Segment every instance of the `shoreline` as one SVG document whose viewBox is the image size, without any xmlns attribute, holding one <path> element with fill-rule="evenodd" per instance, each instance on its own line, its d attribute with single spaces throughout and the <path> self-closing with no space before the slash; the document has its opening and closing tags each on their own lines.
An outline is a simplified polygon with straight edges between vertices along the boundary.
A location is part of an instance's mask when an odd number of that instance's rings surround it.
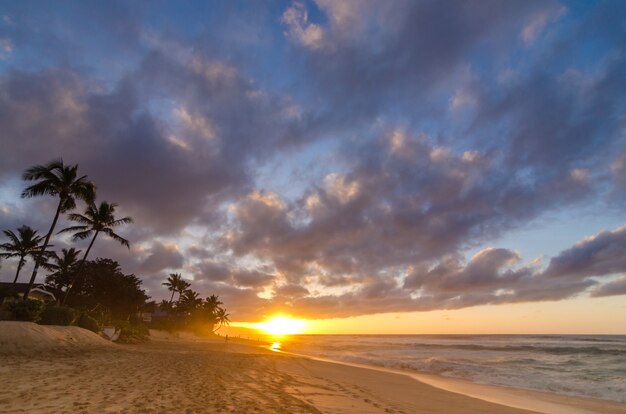
<svg viewBox="0 0 626 414">
<path fill-rule="evenodd" d="M 407 376 L 421 383 L 443 390 L 492 403 L 544 414 L 587 414 L 616 412 L 617 413 L 626 413 L 626 405 L 616 401 L 598 399 L 594 398 L 568 395 L 518 388 L 472 382 L 467 380 L 427 373 L 406 371 L 378 366 L 354 363 L 313 356 L 274 349 L 269 349 L 273 352 L 307 358 L 318 361 L 372 370 L 382 372 Z"/>
<path fill-rule="evenodd" d="M 441 390 L 499 405 L 544 414 L 593 414 L 626 413 L 626 405 L 616 401 L 598 399 L 589 397 L 567 395 L 527 389 L 472 382 L 467 380 L 427 373 L 406 371 L 370 365 L 347 362 L 286 351 L 272 347 L 274 341 L 264 340 L 265 345 L 260 345 L 258 340 L 253 340 L 237 337 L 231 337 L 230 341 L 234 344 L 241 346 L 261 349 L 266 352 L 338 365 L 346 366 L 397 375 L 406 376 L 420 383 L 434 387 Z"/>
</svg>

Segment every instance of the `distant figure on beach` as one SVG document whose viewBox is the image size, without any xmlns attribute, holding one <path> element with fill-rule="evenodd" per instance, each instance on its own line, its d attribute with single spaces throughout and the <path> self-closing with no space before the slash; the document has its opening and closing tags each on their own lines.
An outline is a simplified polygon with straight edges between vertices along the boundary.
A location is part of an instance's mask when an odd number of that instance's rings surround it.
<svg viewBox="0 0 626 414">
<path fill-rule="evenodd" d="M 227 343 L 229 338 L 228 335 L 225 335 L 225 339 L 224 337 L 225 341 L 225 343 Z"/>
</svg>

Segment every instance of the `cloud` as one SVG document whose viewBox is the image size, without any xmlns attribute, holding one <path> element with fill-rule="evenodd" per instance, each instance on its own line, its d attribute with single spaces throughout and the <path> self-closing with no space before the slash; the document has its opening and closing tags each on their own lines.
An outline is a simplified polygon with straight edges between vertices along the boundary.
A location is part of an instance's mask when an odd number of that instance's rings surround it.
<svg viewBox="0 0 626 414">
<path fill-rule="evenodd" d="M 0 99 L 0 121 L 6 134 L 11 137 L 4 150 L 11 154 L 2 164 L 0 174 L 14 174 L 29 165 L 44 162 L 61 155 L 69 162 L 78 162 L 84 172 L 97 182 L 100 196 L 118 202 L 138 220 L 139 225 L 148 225 L 160 231 L 175 232 L 195 218 L 203 215 L 205 209 L 215 209 L 224 198 L 250 187 L 251 181 L 248 164 L 253 159 L 259 160 L 279 149 L 283 142 L 298 138 L 298 127 L 282 116 L 286 103 L 261 91 L 237 75 L 236 71 L 223 69 L 222 63 L 208 59 L 195 58 L 190 62 L 176 62 L 156 52 L 133 78 L 122 79 L 112 90 L 95 87 L 78 72 L 57 69 L 31 73 L 12 72 L 0 77 L 0 85 L 5 92 Z M 144 93 L 147 88 L 152 93 L 167 92 L 171 98 L 187 104 L 161 108 L 171 113 L 176 122 L 167 125 L 139 103 L 142 99 L 157 99 Z"/>
<path fill-rule="evenodd" d="M 591 292 L 591 297 L 600 297 L 620 295 L 626 295 L 626 276 L 623 276 L 613 281 L 599 287 Z"/>
<path fill-rule="evenodd" d="M 496 155 L 468 151 L 457 155 L 450 148 L 439 147 L 422 135 L 415 137 L 403 135 L 402 150 L 398 151 L 398 132 L 394 130 L 385 136 L 356 150 L 351 161 L 353 168 L 340 175 L 335 173 L 326 176 L 323 186 L 310 188 L 296 203 L 287 204 L 275 194 L 252 193 L 233 205 L 235 230 L 229 233 L 225 242 L 237 255 L 250 254 L 272 261 L 291 278 L 306 273 L 308 267 L 316 266 L 331 275 L 375 273 L 396 266 L 405 266 L 438 258 L 462 248 L 468 239 L 485 240 L 499 234 L 507 228 L 535 216 L 553 203 L 584 195 L 585 185 L 568 174 L 531 186 L 509 174 Z M 321 276 L 321 282 L 330 279 Z"/>
<path fill-rule="evenodd" d="M 524 27 L 520 34 L 521 39 L 528 45 L 533 43 L 541 32 L 543 31 L 548 24 L 556 22 L 567 10 L 565 7 L 559 7 L 557 8 L 547 9 L 540 12 L 533 16 L 529 22 Z"/>
<path fill-rule="evenodd" d="M 155 273 L 163 271 L 167 269 L 178 269 L 182 267 L 184 262 L 184 258 L 176 245 L 157 242 L 155 242 L 146 253 L 147 255 L 138 267 L 138 271 L 140 274 L 149 273 Z"/>
<path fill-rule="evenodd" d="M 240 269 L 232 274 L 232 278 L 236 285 L 240 287 L 253 288 L 262 288 L 269 285 L 274 279 L 274 275 L 267 274 L 257 271 L 252 271 L 244 269 Z"/>
<path fill-rule="evenodd" d="M 515 39 L 521 29 L 521 21 L 545 9 L 547 3 L 535 1 L 508 3 L 485 1 L 475 4 L 460 1 L 445 5 L 435 1 L 418 2 L 404 1 L 385 2 L 359 1 L 338 2 L 316 1 L 316 7 L 327 16 L 327 22 L 320 25 L 308 22 L 308 7 L 296 2 L 285 12 L 289 19 L 283 19 L 290 38 L 294 39 L 306 62 L 304 76 L 312 89 L 332 103 L 333 112 L 327 116 L 335 118 L 347 117 L 352 120 L 368 118 L 385 106 L 403 106 L 405 113 L 413 115 L 438 113 L 439 92 L 449 89 L 449 81 L 463 72 L 466 66 L 466 58 L 479 48 L 487 53 L 497 54 L 502 45 Z M 311 36 L 311 41 L 306 44 L 306 32 L 309 28 L 320 36 Z M 447 104 L 445 99 L 440 101 L 444 111 Z"/>
<path fill-rule="evenodd" d="M 306 47 L 314 49 L 321 48 L 324 36 L 324 30 L 317 24 L 309 22 L 307 10 L 302 3 L 296 2 L 283 13 L 281 20 L 289 28 L 287 35 L 297 42 Z"/>
<path fill-rule="evenodd" d="M 0 38 L 0 60 L 3 60 L 7 58 L 13 51 L 14 45 L 11 39 L 9 38 Z"/>
<path fill-rule="evenodd" d="M 600 276 L 610 274 L 626 272 L 626 258 L 623 253 L 626 249 L 626 225 L 611 231 L 604 231 L 580 241 L 570 248 L 551 259 L 545 274 L 551 277 L 564 277 L 572 279 L 578 279 L 593 276 Z"/>
</svg>

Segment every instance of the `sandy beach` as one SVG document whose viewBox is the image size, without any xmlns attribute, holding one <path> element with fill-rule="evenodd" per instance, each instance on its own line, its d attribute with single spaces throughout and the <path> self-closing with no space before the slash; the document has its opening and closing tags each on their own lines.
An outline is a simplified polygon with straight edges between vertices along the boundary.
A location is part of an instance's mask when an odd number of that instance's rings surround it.
<svg viewBox="0 0 626 414">
<path fill-rule="evenodd" d="M 194 413 L 441 413 L 523 413 L 532 411 L 509 407 L 437 388 L 405 375 L 291 356 L 244 344 L 197 338 L 191 335 L 175 335 L 153 332 L 150 342 L 134 345 L 112 344 L 81 328 L 45 327 L 26 323 L 2 322 L 0 328 L 0 413 L 156 413 L 171 412 Z M 554 397 L 555 406 L 566 409 L 568 401 L 575 403 L 579 412 L 626 413 L 626 408 L 622 405 L 589 400 Z M 533 399 L 533 394 L 529 393 L 519 398 Z"/>
</svg>

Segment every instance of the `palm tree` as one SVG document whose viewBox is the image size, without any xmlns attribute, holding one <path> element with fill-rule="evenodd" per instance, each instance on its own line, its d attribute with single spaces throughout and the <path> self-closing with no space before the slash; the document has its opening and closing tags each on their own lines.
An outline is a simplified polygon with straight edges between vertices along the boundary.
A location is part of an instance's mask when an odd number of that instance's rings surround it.
<svg viewBox="0 0 626 414">
<path fill-rule="evenodd" d="M 62 255 L 60 256 L 55 253 L 52 256 L 52 262 L 48 263 L 49 268 L 53 271 L 46 278 L 46 283 L 54 288 L 59 294 L 62 292 L 62 288 L 69 286 L 70 282 L 76 271 L 79 263 L 78 257 L 81 251 L 74 248 L 67 249 L 63 248 L 62 251 Z"/>
<path fill-rule="evenodd" d="M 196 311 L 203 301 L 199 296 L 199 293 L 194 291 L 191 289 L 185 289 L 180 293 L 176 309 L 178 313 L 189 315 L 194 311 Z"/>
<path fill-rule="evenodd" d="M 37 235 L 37 231 L 26 225 L 23 225 L 17 229 L 17 234 L 9 230 L 4 230 L 3 232 L 10 240 L 10 242 L 1 244 L 0 249 L 5 251 L 5 253 L 0 253 L 0 257 L 7 258 L 15 257 L 19 258 L 17 269 L 13 283 L 15 285 L 19 277 L 21 271 L 26 262 L 26 258 L 29 256 L 36 260 L 39 255 L 39 247 L 44 237 Z"/>
<path fill-rule="evenodd" d="M 218 307 L 215 313 L 215 319 L 218 324 L 218 328 L 213 331 L 215 332 L 225 325 L 229 325 L 230 324 L 229 315 L 224 308 Z"/>
<path fill-rule="evenodd" d="M 173 292 L 170 299 L 170 305 L 173 301 L 174 293 L 178 292 L 179 296 L 178 300 L 179 302 L 183 291 L 187 290 L 191 286 L 189 282 L 185 281 L 180 274 L 176 273 L 171 273 L 168 278 L 166 282 L 162 283 L 162 285 L 167 286 L 169 290 Z"/>
<path fill-rule="evenodd" d="M 82 224 L 76 226 L 72 226 L 62 230 L 58 233 L 71 232 L 75 232 L 73 236 L 73 240 L 83 240 L 92 237 L 89 245 L 85 253 L 71 282 L 66 291 L 63 303 L 67 300 L 68 295 L 72 287 L 79 277 L 87 257 L 98 235 L 103 233 L 128 248 L 130 248 L 128 240 L 124 239 L 113 231 L 114 227 L 124 224 L 128 224 L 133 222 L 132 218 L 126 217 L 117 220 L 114 215 L 117 204 L 104 201 L 98 206 L 93 202 L 88 205 L 84 215 L 80 214 L 71 214 L 67 216 L 69 220 L 77 222 Z"/>
<path fill-rule="evenodd" d="M 24 199 L 44 195 L 51 195 L 60 199 L 50 228 L 40 249 L 39 256 L 43 256 L 49 244 L 50 239 L 56 226 L 59 215 L 76 208 L 76 198 L 90 203 L 95 197 L 95 185 L 84 176 L 77 176 L 78 165 L 69 166 L 64 164 L 62 158 L 43 165 L 36 165 L 26 170 L 23 174 L 23 179 L 27 181 L 36 181 L 36 183 L 26 188 L 21 195 Z M 37 275 L 41 260 L 35 260 L 35 266 L 26 291 L 23 297 L 26 301 Z"/>
<path fill-rule="evenodd" d="M 213 312 L 221 306 L 224 303 L 220 301 L 218 296 L 216 295 L 211 295 L 205 299 L 205 306 L 211 310 Z"/>
</svg>

